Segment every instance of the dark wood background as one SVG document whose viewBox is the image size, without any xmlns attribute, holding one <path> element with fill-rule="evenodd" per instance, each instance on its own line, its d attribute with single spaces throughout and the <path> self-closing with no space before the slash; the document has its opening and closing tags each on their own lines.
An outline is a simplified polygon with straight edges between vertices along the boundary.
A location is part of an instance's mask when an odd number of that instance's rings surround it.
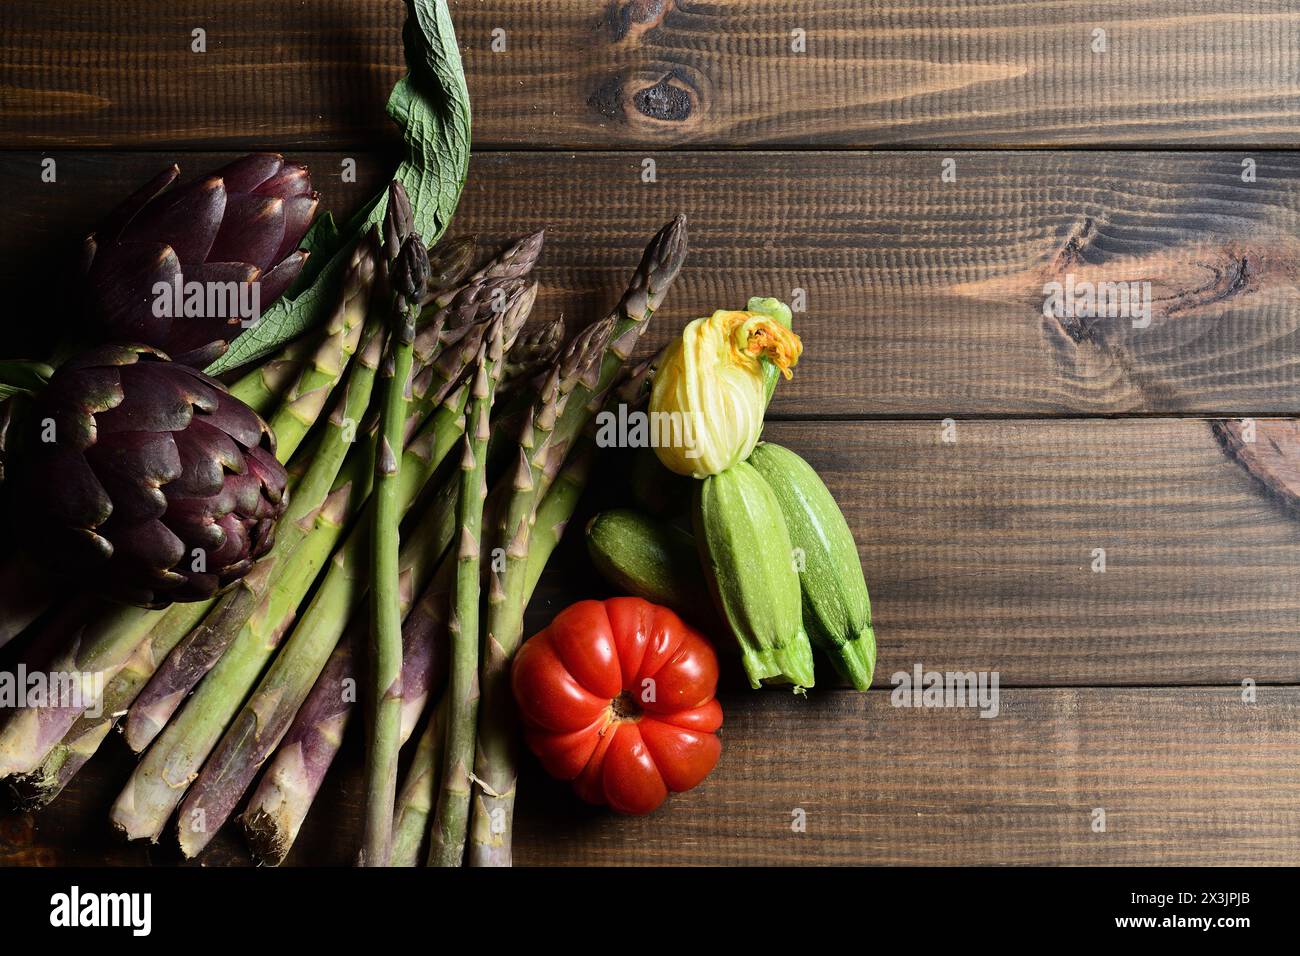
<svg viewBox="0 0 1300 956">
<path fill-rule="evenodd" d="M 853 527 L 872 591 L 880 653 L 875 688 L 864 696 L 822 685 L 807 697 L 726 687 L 723 762 L 705 784 L 648 818 L 626 819 L 581 806 L 529 764 L 521 784 L 518 863 L 1297 863 L 1300 851 L 1300 426 L 1300 288 L 1300 10 L 1285 0 L 1083 2 L 672 0 L 452 0 L 473 99 L 475 157 L 455 228 L 493 241 L 546 225 L 540 312 L 566 315 L 573 328 L 609 307 L 646 237 L 679 210 L 691 217 L 691 259 L 648 338 L 660 344 L 691 317 L 759 295 L 806 289 L 805 360 L 774 402 L 768 434 L 806 455 L 825 476 Z M 40 280 L 117 199 L 175 157 L 193 175 L 246 148 L 277 148 L 308 161 L 327 207 L 346 213 L 385 178 L 396 142 L 381 107 L 402 68 L 398 0 L 312 0 L 294 5 L 235 0 L 5 0 L 0 12 L 0 275 L 10 327 L 50 324 Z M 119 846 L 109 839 L 105 813 L 130 764 L 115 739 L 46 812 L 0 816 L 0 863 L 175 863 L 171 847 Z M 1150 329 L 1106 319 L 1080 326 L 1042 318 L 1043 283 L 1071 272 L 1079 279 L 1150 280 L 1156 301 Z M 998 670 L 1002 714 L 891 708 L 889 675 L 919 663 L 937 670 Z M 353 854 L 360 792 L 355 740 L 306 827 L 290 863 L 346 863 Z M 593 587 L 579 549 L 569 541 L 529 614 L 536 623 Z M 245 861 L 239 837 L 227 834 L 202 862 Z M 1257 443 L 1233 446 L 1242 419 L 1256 420 Z M 338 181 L 343 158 L 358 160 L 359 183 Z M 190 53 L 192 29 L 207 30 L 208 53 Z M 57 160 L 57 183 L 39 180 L 45 156 Z M 1106 573 L 1092 572 L 1093 548 L 1106 549 Z M 641 182 L 643 159 L 655 159 L 657 182 Z M 794 809 L 807 811 L 807 832 L 791 831 Z M 956 161 L 956 182 L 940 180 L 944 159 Z M 942 420 L 956 421 L 956 442 L 942 441 Z M 805 31 L 806 53 L 790 52 L 795 30 Z"/>
</svg>

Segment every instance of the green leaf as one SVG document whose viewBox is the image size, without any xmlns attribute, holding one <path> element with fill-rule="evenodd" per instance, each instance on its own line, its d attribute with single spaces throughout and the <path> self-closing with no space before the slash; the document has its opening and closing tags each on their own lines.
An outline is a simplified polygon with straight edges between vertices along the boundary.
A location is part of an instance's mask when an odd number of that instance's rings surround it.
<svg viewBox="0 0 1300 956">
<path fill-rule="evenodd" d="M 317 216 L 300 244 L 300 248 L 308 252 L 310 256 L 294 284 L 288 291 L 289 295 L 296 296 L 303 290 L 311 286 L 324 268 L 340 249 L 344 241 L 344 237 L 337 226 L 332 213 L 328 211 Z"/>
<path fill-rule="evenodd" d="M 469 97 L 451 17 L 445 0 L 407 0 L 408 17 L 404 30 L 404 48 L 409 72 L 394 88 L 387 104 L 388 115 L 400 126 L 408 151 L 396 174 L 408 192 L 414 213 L 416 230 L 430 247 L 442 236 L 452 219 L 467 175 L 470 151 L 470 112 Z M 384 210 L 381 205 L 371 215 L 369 222 L 379 222 Z"/>
<path fill-rule="evenodd" d="M 408 16 L 403 32 L 408 74 L 394 86 L 387 105 L 388 115 L 398 123 L 406 147 L 395 177 L 403 181 L 411 201 L 417 229 L 428 246 L 433 244 L 443 235 L 456 209 L 467 174 L 470 148 L 470 110 L 468 92 L 452 23 L 446 0 L 407 0 Z M 220 374 L 261 358 L 323 321 L 336 300 L 341 274 L 355 241 L 373 224 L 381 221 L 386 203 L 387 185 L 349 222 L 345 239 L 315 274 L 295 297 L 284 296 L 263 314 L 260 322 L 237 337 L 225 354 L 207 368 L 208 374 Z"/>
<path fill-rule="evenodd" d="M 16 395 L 32 395 L 40 391 L 48 382 L 54 371 L 49 365 L 40 362 L 19 360 L 2 360 L 0 364 L 0 402 Z"/>
</svg>

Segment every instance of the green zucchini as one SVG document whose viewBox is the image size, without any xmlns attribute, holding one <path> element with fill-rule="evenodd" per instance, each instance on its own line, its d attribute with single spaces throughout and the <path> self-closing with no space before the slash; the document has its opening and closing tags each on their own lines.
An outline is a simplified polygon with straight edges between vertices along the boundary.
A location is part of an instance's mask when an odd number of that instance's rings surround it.
<svg viewBox="0 0 1300 956">
<path fill-rule="evenodd" d="M 742 663 L 753 688 L 765 682 L 794 684 L 796 692 L 814 685 L 811 645 L 802 625 L 799 580 L 793 561 L 793 547 L 775 495 L 752 465 L 742 462 L 698 482 L 693 513 L 697 546 L 715 604 L 740 645 Z"/>
<path fill-rule="evenodd" d="M 613 509 L 596 514 L 586 526 L 586 541 L 589 554 L 597 570 L 614 586 L 625 592 L 671 608 L 690 621 L 703 625 L 716 624 L 711 599 L 704 583 L 694 543 L 690 535 L 677 528 L 631 509 Z"/>
<path fill-rule="evenodd" d="M 844 517 L 835 500 L 813 468 L 796 453 L 767 441 L 756 446 L 748 461 L 774 491 L 794 547 L 802 554 L 800 579 L 804 624 L 813 642 L 826 652 L 839 673 L 861 692 L 870 687 L 876 656 L 869 596 L 855 541 Z"/>
</svg>

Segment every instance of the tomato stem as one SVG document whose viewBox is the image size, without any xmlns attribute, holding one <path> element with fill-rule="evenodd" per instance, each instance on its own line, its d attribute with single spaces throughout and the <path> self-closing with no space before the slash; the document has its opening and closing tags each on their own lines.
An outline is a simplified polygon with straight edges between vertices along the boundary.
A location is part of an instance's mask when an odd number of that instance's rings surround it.
<svg viewBox="0 0 1300 956">
<path fill-rule="evenodd" d="M 615 720 L 632 722 L 639 721 L 642 715 L 642 709 L 639 703 L 631 692 L 625 691 L 611 701 L 611 710 Z"/>
</svg>

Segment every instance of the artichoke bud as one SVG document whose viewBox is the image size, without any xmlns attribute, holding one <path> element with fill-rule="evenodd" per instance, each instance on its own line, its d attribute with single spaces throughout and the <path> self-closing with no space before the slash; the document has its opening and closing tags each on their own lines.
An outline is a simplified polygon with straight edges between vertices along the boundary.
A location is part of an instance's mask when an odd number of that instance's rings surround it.
<svg viewBox="0 0 1300 956">
<path fill-rule="evenodd" d="M 689 323 L 679 338 L 670 345 L 655 378 L 650 400 L 651 432 L 657 457 L 672 472 L 699 478 L 717 474 L 746 459 L 759 439 L 769 391 L 765 378 L 765 368 L 789 378 L 802 352 L 802 342 L 789 327 L 789 309 L 775 299 L 750 299 L 750 311 L 718 311 Z"/>
<path fill-rule="evenodd" d="M 95 341 L 146 344 L 167 354 L 174 361 L 201 369 L 225 353 L 229 342 L 244 329 L 239 319 L 254 321 L 299 279 L 310 252 L 300 249 L 319 204 L 306 166 L 287 162 L 277 153 L 247 155 L 187 185 L 174 186 L 181 172 L 173 165 L 126 201 L 86 240 L 78 306 L 96 327 Z M 196 284 L 204 288 L 206 300 L 218 296 L 225 307 L 188 309 L 177 298 L 189 300 L 183 290 Z M 257 294 L 251 302 L 241 293 L 246 287 Z M 163 290 L 176 290 L 176 297 L 166 295 Z"/>
</svg>

